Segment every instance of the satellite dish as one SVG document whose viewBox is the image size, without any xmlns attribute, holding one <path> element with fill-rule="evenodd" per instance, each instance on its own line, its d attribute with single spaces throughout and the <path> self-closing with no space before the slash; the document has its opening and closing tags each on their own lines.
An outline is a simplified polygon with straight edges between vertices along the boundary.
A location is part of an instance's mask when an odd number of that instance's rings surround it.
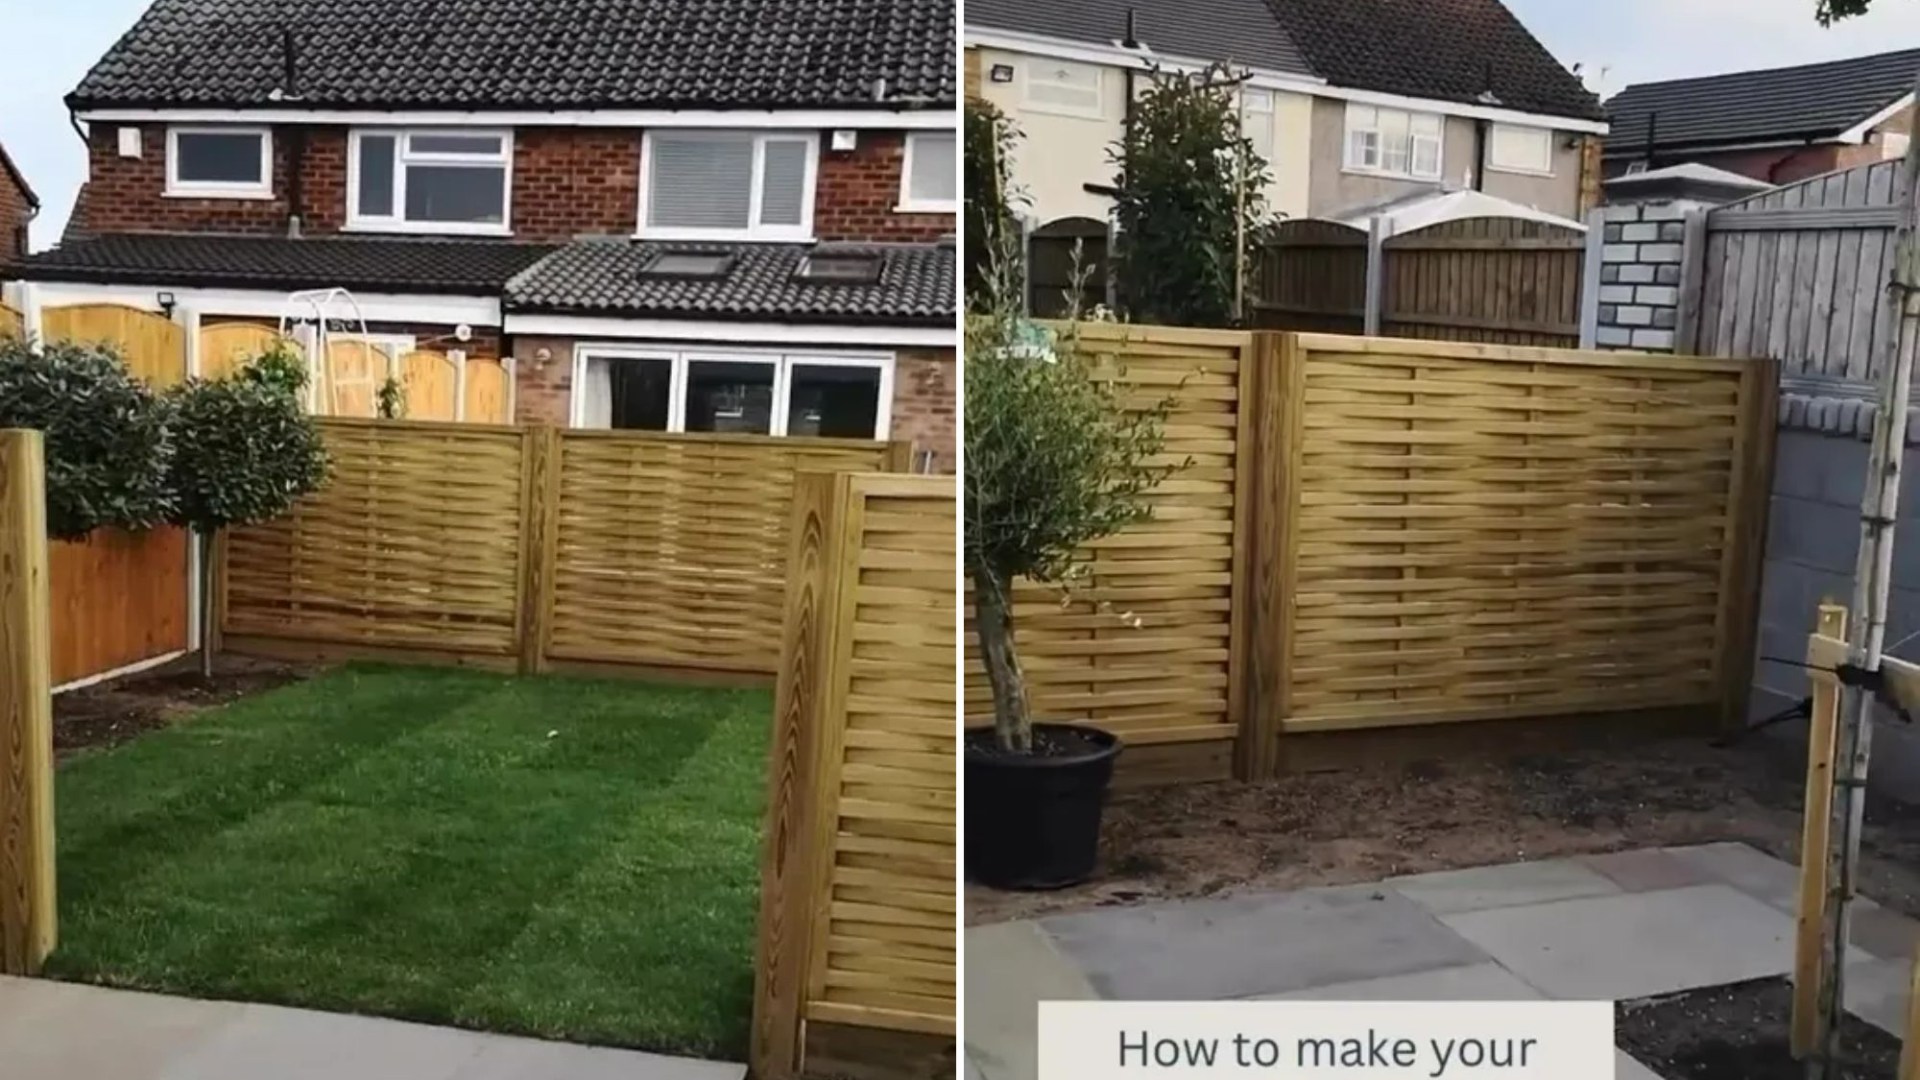
<svg viewBox="0 0 1920 1080">
<path fill-rule="evenodd" d="M 457 340 L 463 343 L 470 342 L 473 338 L 473 330 L 471 326 L 463 323 L 456 327 L 454 335 Z"/>
</svg>

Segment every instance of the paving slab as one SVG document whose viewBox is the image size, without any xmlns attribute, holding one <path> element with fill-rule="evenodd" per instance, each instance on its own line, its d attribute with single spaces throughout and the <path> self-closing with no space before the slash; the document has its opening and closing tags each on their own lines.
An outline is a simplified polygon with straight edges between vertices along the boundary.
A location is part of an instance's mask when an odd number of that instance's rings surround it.
<svg viewBox="0 0 1920 1080">
<path fill-rule="evenodd" d="M 1579 862 L 1608 878 L 1626 892 L 1642 892 L 1681 888 L 1710 883 L 1718 879 L 1701 867 L 1680 859 L 1669 852 L 1656 849 L 1642 849 L 1579 858 Z"/>
<path fill-rule="evenodd" d="M 1912 975 L 1912 960 L 1874 960 L 1849 964 L 1845 995 L 1847 1012 L 1897 1037 L 1905 1038 L 1906 1015 Z"/>
<path fill-rule="evenodd" d="M 1669 854 L 1683 862 L 1787 914 L 1794 914 L 1797 908 L 1798 890 L 1798 868 L 1742 843 L 1718 843 L 1689 847 L 1663 849 Z"/>
<path fill-rule="evenodd" d="M 1197 1001 L 1249 998 L 1431 969 L 1484 963 L 1488 957 L 1411 900 L 1388 888 L 1367 886 L 1254 895 L 1052 917 L 1041 922 L 1101 996 L 1109 999 Z M 977 962 L 969 955 L 969 972 L 977 971 Z"/>
<path fill-rule="evenodd" d="M 1265 996 L 1262 1000 L 1354 1002 L 1491 1002 L 1540 1000 L 1544 995 L 1494 962 L 1473 965 L 1450 967 Z"/>
<path fill-rule="evenodd" d="M 1853 908 L 1849 934 L 1851 944 L 1879 958 L 1897 960 L 1910 965 L 1920 947 L 1920 923 L 1863 897 L 1857 900 Z"/>
<path fill-rule="evenodd" d="M 698 1060 L 611 1049 L 485 1035 L 478 1054 L 452 1074 L 451 1080 L 744 1080 L 747 1068 L 742 1064 Z"/>
<path fill-rule="evenodd" d="M 983 1080 L 1035 1080 L 1037 1069 L 1037 1005 L 1042 1001 L 1096 1000 L 1099 996 L 1088 980 L 1037 922 L 1023 921 L 967 928 L 964 942 L 967 970 L 963 997 L 968 1073 Z"/>
<path fill-rule="evenodd" d="M 1572 860 L 1552 860 L 1441 872 L 1390 879 L 1385 884 L 1437 915 L 1519 906 L 1584 897 L 1618 894 L 1621 887 L 1597 871 Z"/>
<path fill-rule="evenodd" d="M 1624 1051 L 1617 1051 L 1617 1057 L 1615 1074 L 1616 1080 L 1662 1080 L 1664 1079 Z"/>
<path fill-rule="evenodd" d="M 1574 900 L 1517 908 L 1443 916 L 1443 921 L 1510 970 L 1554 999 L 1620 1001 L 1785 974 L 1791 970 L 1794 919 L 1729 885 L 1715 884 L 1684 889 Z"/>
<path fill-rule="evenodd" d="M 248 1004 L 239 1019 L 192 1052 L 177 1057 L 158 1074 L 159 1080 L 332 1080 L 346 1075 L 361 1080 L 447 1080 L 479 1055 L 479 1040 L 470 1032 L 370 1018 Z"/>
<path fill-rule="evenodd" d="M 194 1052 L 239 1022 L 244 1006 L 200 1002 L 41 980 L 0 979 L 0 1074 L 11 1080 L 158 1080 L 166 1063 Z"/>
</svg>

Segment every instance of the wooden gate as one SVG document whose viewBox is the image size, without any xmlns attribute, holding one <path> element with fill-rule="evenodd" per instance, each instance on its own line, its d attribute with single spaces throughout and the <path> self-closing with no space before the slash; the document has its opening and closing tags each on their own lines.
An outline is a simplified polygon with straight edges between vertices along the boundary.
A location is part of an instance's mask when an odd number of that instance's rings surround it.
<svg viewBox="0 0 1920 1080">
<path fill-rule="evenodd" d="M 1108 227 L 1105 222 L 1087 218 L 1070 218 L 1052 222 L 1033 231 L 1028 238 L 1028 282 L 1030 307 L 1035 317 L 1058 318 L 1069 316 L 1077 308 L 1081 317 L 1089 316 L 1095 307 L 1105 303 L 1108 272 Z"/>
<path fill-rule="evenodd" d="M 183 531 L 165 527 L 139 535 L 104 529 L 82 542 L 54 544 L 51 549 L 54 683 L 68 684 L 184 651 L 189 645 L 189 545 Z M 42 310 L 43 337 L 50 342 L 105 343 L 120 347 L 131 371 L 161 389 L 186 377 L 186 338 L 182 327 L 158 315 L 113 305 L 87 305 Z"/>
</svg>

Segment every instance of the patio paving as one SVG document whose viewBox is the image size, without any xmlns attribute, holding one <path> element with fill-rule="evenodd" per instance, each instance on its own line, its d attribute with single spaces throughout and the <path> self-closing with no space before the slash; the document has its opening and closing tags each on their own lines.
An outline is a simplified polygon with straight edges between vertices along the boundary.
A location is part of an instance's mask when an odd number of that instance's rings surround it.
<svg viewBox="0 0 1920 1080">
<path fill-rule="evenodd" d="M 1035 1080 L 1036 1004 L 1042 1000 L 1607 1000 L 1629 1000 L 1791 972 L 1795 868 L 1742 844 L 1715 844 L 1429 874 L 1363 886 L 1239 896 L 1093 911 L 967 930 L 967 1077 L 971 1080 Z M 1906 1008 L 1907 980 L 1920 923 L 1865 901 L 1850 960 L 1849 1011 L 1896 1034 Z M 1616 1075 L 1623 1080 L 1647 1080 L 1655 1075 L 1622 1051 Z"/>
<path fill-rule="evenodd" d="M 372 1018 L 257 1005 L 201 1001 L 55 982 L 0 977 L 0 1055 L 7 1080 L 189 1080 L 336 1080 L 658 1080 L 743 1080 L 745 1066 L 509 1037 Z"/>
</svg>

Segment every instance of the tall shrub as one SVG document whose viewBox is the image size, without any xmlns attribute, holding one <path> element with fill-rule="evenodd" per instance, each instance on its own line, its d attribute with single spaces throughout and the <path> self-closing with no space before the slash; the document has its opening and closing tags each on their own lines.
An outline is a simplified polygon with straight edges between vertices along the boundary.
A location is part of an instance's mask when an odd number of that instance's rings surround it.
<svg viewBox="0 0 1920 1080">
<path fill-rule="evenodd" d="M 301 403 L 307 369 L 291 356 L 277 350 L 252 361 L 232 378 L 210 381 L 190 380 L 168 393 L 175 450 L 170 477 L 178 501 L 173 522 L 194 530 L 200 539 L 203 566 L 211 566 L 219 533 L 227 528 L 261 523 L 285 514 L 299 498 L 319 489 L 326 480 L 328 464 L 320 433 Z M 212 574 L 202 574 L 199 601 L 203 627 L 212 625 Z M 202 675 L 212 675 L 212 651 L 202 648 Z"/>
<path fill-rule="evenodd" d="M 1023 276 L 1018 239 L 1021 233 L 1017 208 L 1022 200 L 1012 181 L 1012 155 L 1021 136 L 1015 124 L 989 102 L 970 97 L 965 105 L 963 174 L 964 206 L 964 283 L 969 310 L 984 311 L 991 307 L 994 292 L 1017 292 Z"/>
<path fill-rule="evenodd" d="M 1165 406 L 1140 412 L 1126 408 L 1112 369 L 1102 369 L 1069 335 L 1052 342 L 1020 317 L 1017 306 L 1003 302 L 969 320 L 965 337 L 964 568 L 972 584 L 981 654 L 992 687 L 997 743 L 1005 752 L 1025 754 L 1033 749 L 1028 689 L 1016 646 L 1011 590 L 1020 578 L 1070 588 L 1084 570 L 1076 558 L 1083 546 L 1151 516 L 1145 495 L 1172 471 L 1154 460 L 1162 450 Z"/>
<path fill-rule="evenodd" d="M 1218 66 L 1197 74 L 1151 70 L 1145 91 L 1135 103 L 1133 121 L 1108 154 L 1117 169 L 1114 209 L 1121 237 L 1116 266 L 1122 308 L 1130 321 L 1185 326 L 1229 326 L 1237 322 L 1240 274 L 1253 265 L 1254 244 L 1271 217 L 1263 195 L 1270 179 L 1266 163 L 1243 134 L 1238 105 L 1240 81 Z"/>
<path fill-rule="evenodd" d="M 48 533 L 55 539 L 77 540 L 102 527 L 144 530 L 167 521 L 176 505 L 167 478 L 174 451 L 163 401 L 129 370 L 116 348 L 103 345 L 47 344 L 36 353 L 24 340 L 0 339 L 0 428 L 29 428 L 45 433 Z"/>
</svg>

